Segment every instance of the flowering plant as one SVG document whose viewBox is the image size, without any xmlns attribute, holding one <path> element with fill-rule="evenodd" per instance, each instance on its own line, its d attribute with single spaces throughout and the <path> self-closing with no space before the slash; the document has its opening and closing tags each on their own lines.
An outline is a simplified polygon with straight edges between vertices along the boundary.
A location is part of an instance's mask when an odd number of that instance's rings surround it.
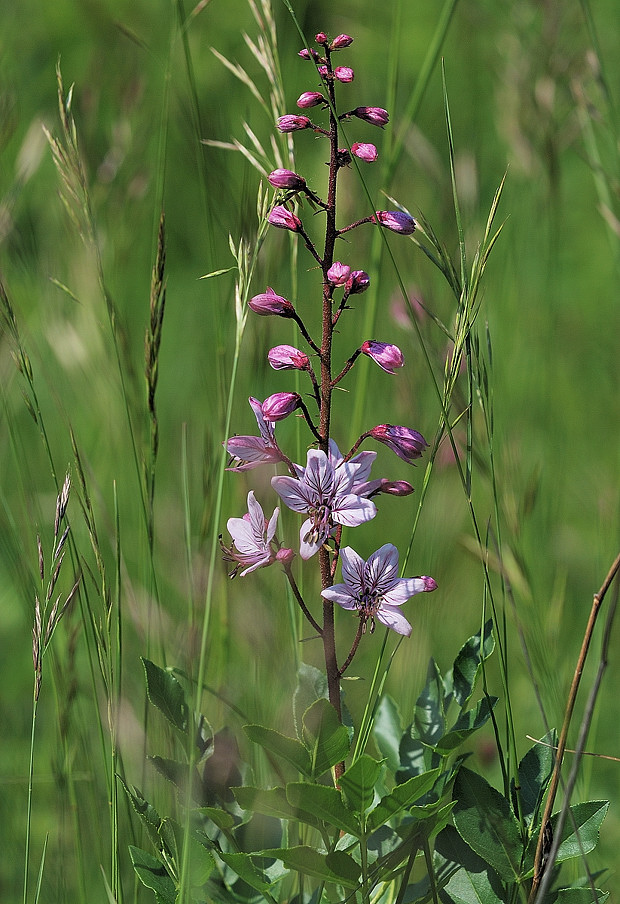
<svg viewBox="0 0 620 904">
<path fill-rule="evenodd" d="M 316 71 L 322 90 L 302 92 L 297 108 L 320 115 L 282 114 L 275 123 L 282 134 L 311 133 L 325 141 L 329 172 L 325 198 L 310 188 L 305 177 L 280 165 L 265 177 L 275 193 L 263 221 L 296 236 L 320 271 L 321 336 L 313 337 L 301 308 L 271 287 L 247 300 L 253 314 L 293 320 L 308 349 L 282 343 L 270 349 L 266 358 L 275 372 L 296 370 L 299 381 L 308 380 L 308 393 L 286 388 L 250 402 L 259 435 L 234 435 L 225 440 L 229 472 L 246 472 L 265 465 L 278 468 L 270 487 L 288 509 L 301 516 L 298 539 L 285 546 L 277 534 L 280 510 L 276 505 L 268 521 L 253 489 L 248 492 L 246 514 L 228 519 L 229 543 L 220 536 L 221 556 L 233 566 L 229 576 L 251 580 L 256 570 L 280 564 L 294 600 L 323 647 L 324 671 L 301 664 L 293 704 L 296 735 L 290 737 L 262 724 L 246 724 L 246 737 L 263 751 L 281 782 L 264 789 L 242 775 L 241 756 L 225 731 L 213 734 L 203 716 L 192 712 L 181 680 L 146 659 L 144 663 L 149 698 L 182 737 L 190 772 L 189 784 L 180 764 L 154 757 L 155 766 L 184 793 L 188 808 L 181 870 L 174 840 L 180 827 L 168 828 L 136 788 L 126 790 L 157 848 L 156 858 L 133 848 L 134 867 L 143 883 L 154 889 L 159 903 L 172 904 L 179 897 L 224 901 L 292 900 L 299 904 L 337 901 L 480 902 L 494 904 L 535 897 L 552 850 L 554 863 L 576 855 L 575 837 L 584 852 L 593 848 L 607 803 L 597 801 L 571 807 L 569 828 L 542 803 L 557 774 L 554 731 L 512 766 L 504 797 L 464 763 L 469 754 L 456 751 L 490 720 L 498 700 L 485 687 L 477 703 L 472 700 L 496 643 L 492 618 L 466 641 L 445 676 L 432 659 L 411 723 L 404 725 L 395 702 L 372 683 L 372 702 L 356 731 L 343 701 L 342 682 L 365 636 L 369 644 L 378 624 L 406 639 L 413 634 L 406 604 L 415 595 L 437 590 L 434 576 L 400 577 L 398 548 L 388 541 L 365 559 L 353 546 L 343 545 L 344 532 L 377 518 L 380 494 L 407 497 L 415 490 L 408 481 L 372 476 L 377 451 L 359 448 L 368 440 L 383 444 L 405 463 L 415 465 L 430 446 L 422 434 L 411 426 L 381 423 L 364 430 L 344 455 L 331 434 L 333 393 L 363 354 L 391 377 L 406 364 L 401 348 L 383 339 L 364 339 L 340 366 L 334 366 L 332 338 L 341 318 L 348 315 L 350 298 L 369 289 L 369 273 L 335 257 L 337 241 L 365 224 L 414 239 L 443 273 L 459 302 L 453 348 L 446 365 L 441 424 L 432 446 L 432 455 L 447 433 L 465 486 L 469 489 L 470 473 L 462 471 L 448 413 L 462 358 L 471 362 L 471 331 L 477 310 L 477 293 L 486 260 L 498 234 L 490 232 L 500 193 L 494 199 L 483 244 L 469 277 L 458 272 L 426 222 L 421 228 L 431 247 L 417 241 L 418 222 L 404 209 L 377 210 L 348 224 L 338 223 L 337 182 L 353 158 L 372 164 L 379 157 L 375 145 L 358 141 L 342 148 L 342 124 L 353 119 L 383 129 L 390 121 L 382 107 L 357 106 L 340 113 L 339 94 L 355 80 L 352 67 L 333 64 L 332 55 L 352 45 L 353 37 L 342 34 L 331 40 L 321 31 L 298 55 Z M 309 430 L 306 463 L 296 463 L 276 439 L 276 424 L 296 414 Z M 338 650 L 334 604 L 358 620 L 346 656 Z M 304 199 L 326 218 L 322 244 L 314 243 L 301 208 Z M 301 588 L 295 573 L 309 561 L 316 561 L 321 590 Z M 226 760 L 225 782 L 212 777 Z M 366 752 L 372 736 L 379 758 Z M 485 587 L 492 593 L 487 569 Z"/>
</svg>

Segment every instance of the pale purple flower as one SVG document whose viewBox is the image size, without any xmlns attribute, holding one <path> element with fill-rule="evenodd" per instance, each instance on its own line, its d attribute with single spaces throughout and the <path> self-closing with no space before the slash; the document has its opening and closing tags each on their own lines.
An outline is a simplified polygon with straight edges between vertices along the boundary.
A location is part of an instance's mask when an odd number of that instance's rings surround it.
<svg viewBox="0 0 620 904">
<path fill-rule="evenodd" d="M 389 114 L 385 109 L 377 107 L 361 106 L 353 110 L 352 114 L 369 123 L 383 128 L 389 121 Z"/>
<path fill-rule="evenodd" d="M 277 118 L 277 127 L 281 132 L 286 133 L 305 129 L 311 127 L 311 122 L 309 118 L 303 115 L 291 114 L 287 114 Z"/>
<path fill-rule="evenodd" d="M 395 454 L 408 463 L 412 464 L 414 460 L 420 458 L 428 444 L 422 435 L 417 431 L 402 426 L 385 424 L 375 426 L 369 433 L 370 436 L 388 446 Z"/>
<path fill-rule="evenodd" d="M 301 402 L 301 397 L 298 393 L 292 392 L 277 392 L 268 397 L 263 403 L 262 408 L 262 413 L 265 420 L 271 422 L 276 422 L 285 419 L 299 407 Z"/>
<path fill-rule="evenodd" d="M 252 297 L 248 302 L 248 306 L 256 313 L 263 316 L 276 315 L 284 317 L 293 317 L 295 312 L 293 305 L 285 298 L 276 294 L 272 287 L 267 287 L 266 292 Z"/>
<path fill-rule="evenodd" d="M 299 175 L 287 169 L 276 169 L 269 174 L 267 178 L 270 184 L 275 188 L 299 191 L 306 187 L 306 180 Z"/>
<path fill-rule="evenodd" d="M 370 284 L 370 279 L 368 274 L 362 270 L 356 270 L 351 272 L 346 284 L 349 294 L 359 294 L 367 290 Z"/>
<path fill-rule="evenodd" d="M 301 222 L 297 216 L 296 216 L 285 207 L 281 205 L 275 205 L 267 217 L 269 223 L 276 227 L 290 230 L 294 232 L 299 232 L 302 226 Z"/>
<path fill-rule="evenodd" d="M 351 151 L 356 157 L 366 162 L 375 162 L 378 156 L 376 147 L 370 143 L 361 143 L 357 142 L 352 144 Z"/>
<path fill-rule="evenodd" d="M 328 456 L 330 464 L 336 469 L 346 464 L 349 468 L 354 469 L 354 477 L 351 491 L 356 495 L 369 497 L 374 490 L 374 485 L 379 485 L 382 481 L 368 481 L 372 465 L 376 457 L 376 453 L 372 451 L 362 451 L 345 463 L 343 456 L 334 440 L 329 440 Z M 300 473 L 304 471 L 297 466 Z"/>
<path fill-rule="evenodd" d="M 337 50 L 345 48 L 351 45 L 354 39 L 350 36 L 345 34 L 340 34 L 332 41 L 331 46 L 331 50 Z"/>
<path fill-rule="evenodd" d="M 305 513 L 309 516 L 302 525 L 300 532 L 300 554 L 303 559 L 308 559 L 316 553 L 327 540 L 337 524 L 353 527 L 372 519 L 377 512 L 373 502 L 354 493 L 354 485 L 359 466 L 352 463 L 342 463 L 335 468 L 324 451 L 311 449 L 307 455 L 306 469 L 298 469 L 300 475 L 298 479 L 286 476 L 272 478 L 272 486 L 286 505 L 294 511 Z"/>
<path fill-rule="evenodd" d="M 351 83 L 354 79 L 354 71 L 352 68 L 344 66 L 339 66 L 334 68 L 334 77 L 342 83 Z"/>
<path fill-rule="evenodd" d="M 257 420 L 260 436 L 245 435 L 232 437 L 223 444 L 232 458 L 230 471 L 239 472 L 252 469 L 262 464 L 273 464 L 286 460 L 276 442 L 273 424 L 267 422 L 263 416 L 261 403 L 258 399 L 250 397 L 249 402 Z"/>
<path fill-rule="evenodd" d="M 377 223 L 394 232 L 405 235 L 411 235 L 415 230 L 417 224 L 413 217 L 403 211 L 397 210 L 395 211 L 377 211 L 373 219 Z"/>
<path fill-rule="evenodd" d="M 273 348 L 268 352 L 268 361 L 272 368 L 276 370 L 285 370 L 290 369 L 307 370 L 309 366 L 309 358 L 305 353 L 298 349 L 289 345 L 281 345 Z"/>
<path fill-rule="evenodd" d="M 343 582 L 322 591 L 322 596 L 348 610 L 355 611 L 363 623 L 363 631 L 369 621 L 371 634 L 374 630 L 376 620 L 400 634 L 409 637 L 412 630 L 411 625 L 402 614 L 399 607 L 416 593 L 434 591 L 437 585 L 432 577 L 398 578 L 398 550 L 391 544 L 385 544 L 365 561 L 350 547 L 343 548 L 340 553 Z"/>
<path fill-rule="evenodd" d="M 351 272 L 350 267 L 337 261 L 332 264 L 327 273 L 327 281 L 333 286 L 343 286 L 347 281 Z"/>
<path fill-rule="evenodd" d="M 361 347 L 361 351 L 377 363 L 384 371 L 390 374 L 394 374 L 396 368 L 401 368 L 404 364 L 404 358 L 400 349 L 394 345 L 373 340 L 366 340 Z"/>
<path fill-rule="evenodd" d="M 313 107 L 325 102 L 325 99 L 320 92 L 311 91 L 311 92 L 303 92 L 297 100 L 297 106 L 300 108 L 308 108 Z"/>
<path fill-rule="evenodd" d="M 279 508 L 275 508 L 268 523 L 265 518 L 262 507 L 255 498 L 253 491 L 249 491 L 247 499 L 248 513 L 241 518 L 229 518 L 227 524 L 228 530 L 234 542 L 229 549 L 220 541 L 224 559 L 236 563 L 235 567 L 229 576 L 234 577 L 242 566 L 241 577 L 258 569 L 272 564 L 276 560 L 277 550 L 273 542 L 279 514 Z"/>
</svg>

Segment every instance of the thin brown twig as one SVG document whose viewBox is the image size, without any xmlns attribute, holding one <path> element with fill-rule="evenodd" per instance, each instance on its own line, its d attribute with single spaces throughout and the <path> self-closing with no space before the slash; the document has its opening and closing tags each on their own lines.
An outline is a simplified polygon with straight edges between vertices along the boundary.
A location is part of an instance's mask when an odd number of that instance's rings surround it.
<svg viewBox="0 0 620 904">
<path fill-rule="evenodd" d="M 543 875 L 542 867 L 544 834 L 546 825 L 550 819 L 559 783 L 563 757 L 565 751 L 568 732 L 581 679 L 598 614 L 606 593 L 620 568 L 620 552 L 611 567 L 600 589 L 594 596 L 591 610 L 570 689 L 563 724 L 559 738 L 554 768 L 550 782 L 537 845 L 534 863 L 534 876 L 530 893 L 527 904 L 534 904 Z"/>
</svg>

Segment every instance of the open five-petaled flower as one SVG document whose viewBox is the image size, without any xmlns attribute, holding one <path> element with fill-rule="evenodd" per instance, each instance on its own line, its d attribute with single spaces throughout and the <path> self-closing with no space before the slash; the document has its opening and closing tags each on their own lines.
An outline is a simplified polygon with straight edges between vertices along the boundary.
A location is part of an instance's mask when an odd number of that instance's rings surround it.
<svg viewBox="0 0 620 904">
<path fill-rule="evenodd" d="M 231 456 L 231 466 L 228 470 L 238 472 L 252 469 L 262 464 L 268 463 L 272 464 L 286 460 L 275 439 L 274 424 L 266 421 L 263 415 L 261 402 L 251 396 L 249 402 L 257 420 L 260 436 L 234 436 L 228 439 L 224 445 Z"/>
<path fill-rule="evenodd" d="M 326 541 L 337 524 L 354 527 L 372 519 L 376 513 L 376 507 L 372 501 L 356 493 L 355 483 L 361 465 L 353 462 L 342 462 L 335 466 L 334 460 L 321 450 L 310 449 L 307 455 L 307 464 L 305 469 L 298 468 L 300 475 L 299 479 L 287 476 L 272 477 L 272 486 L 287 506 L 295 511 L 309 514 L 300 530 L 300 554 L 303 559 L 308 559 L 316 553 Z"/>
<path fill-rule="evenodd" d="M 344 583 L 335 585 L 322 591 L 322 596 L 346 609 L 356 611 L 362 622 L 362 631 L 370 622 L 370 633 L 374 631 L 376 620 L 400 634 L 410 636 L 412 629 L 410 624 L 400 611 L 399 607 L 415 594 L 436 589 L 437 585 L 433 578 L 425 576 L 410 578 L 398 578 L 398 551 L 393 544 L 385 544 L 365 561 L 350 547 L 343 548 L 340 553 Z"/>
<path fill-rule="evenodd" d="M 249 491 L 247 499 L 248 513 L 241 518 L 229 518 L 227 524 L 228 530 L 234 542 L 229 549 L 220 542 L 225 560 L 236 563 L 230 576 L 234 577 L 242 566 L 241 577 L 261 567 L 272 564 L 276 559 L 277 551 L 273 542 L 280 508 L 275 508 L 270 520 L 266 522 L 262 507 L 255 498 L 253 491 Z"/>
</svg>

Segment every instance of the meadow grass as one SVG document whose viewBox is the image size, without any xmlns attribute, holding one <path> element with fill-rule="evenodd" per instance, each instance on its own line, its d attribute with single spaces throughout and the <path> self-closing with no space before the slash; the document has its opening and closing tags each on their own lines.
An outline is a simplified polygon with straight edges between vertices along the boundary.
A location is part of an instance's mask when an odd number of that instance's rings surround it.
<svg viewBox="0 0 620 904">
<path fill-rule="evenodd" d="M 284 387 L 264 361 L 268 345 L 300 340 L 294 329 L 247 313 L 247 298 L 267 284 L 304 303 L 316 293 L 316 276 L 285 236 L 265 233 L 256 214 L 268 204 L 256 167 L 290 166 L 317 184 L 324 176 L 310 142 L 272 141 L 273 122 L 309 84 L 307 70 L 295 63 L 300 38 L 285 4 L 262 5 L 211 2 L 197 6 L 108 3 L 76 10 L 62 3 L 34 15 L 26 3 L 2 13 L 5 51 L 1 72 L 0 264 L 3 282 L 1 552 L 4 741 L 1 750 L 2 899 L 57 901 L 148 900 L 136 887 L 126 847 L 141 843 L 139 828 L 115 776 L 139 787 L 164 812 L 175 800 L 145 757 L 174 747 L 146 700 L 140 656 L 177 667 L 205 686 L 201 706 L 215 730 L 258 721 L 290 732 L 290 700 L 300 659 L 321 668 L 321 646 L 311 640 L 276 568 L 229 583 L 216 543 L 228 517 L 240 513 L 251 485 L 265 498 L 271 474 L 252 482 L 227 475 L 223 439 L 254 430 L 247 396 L 262 398 Z M 387 192 L 420 219 L 420 243 L 457 264 L 444 274 L 411 241 L 382 243 L 379 232 L 355 235 L 356 255 L 366 260 L 373 284 L 334 340 L 343 355 L 364 335 L 397 340 L 408 362 L 398 377 L 377 376 L 371 361 L 360 360 L 346 392 L 335 393 L 334 431 L 351 441 L 374 422 L 412 423 L 435 442 L 416 472 L 379 449 L 380 464 L 417 487 L 409 500 L 387 499 L 376 521 L 360 529 L 365 556 L 389 538 L 417 570 L 436 576 L 440 590 L 410 606 L 414 635 L 379 661 L 380 641 L 362 644 L 345 694 L 355 722 L 366 729 L 377 687 L 391 692 L 404 715 L 412 712 L 432 655 L 445 671 L 465 638 L 480 628 L 483 608 L 496 604 L 496 635 L 502 651 L 484 678 L 501 700 L 504 754 L 513 765 L 547 726 L 560 726 L 593 595 L 618 550 L 618 154 L 614 89 L 619 26 L 612 4 L 479 4 L 463 0 L 432 8 L 394 2 L 380 20 L 367 2 L 339 6 L 337 16 L 320 2 L 291 4 L 303 30 L 355 34 L 357 100 L 390 106 L 391 126 L 378 140 L 380 167 L 347 173 L 340 192 L 344 220 Z M 41 570 L 36 536 L 49 560 L 57 501 L 66 471 L 72 474 L 67 558 L 61 575 L 63 601 L 80 585 L 47 647 L 34 723 L 31 640 L 36 597 L 46 597 L 49 574 Z M 590 869 L 616 866 L 618 763 L 586 757 L 575 794 L 613 802 Z M 586 749 L 615 756 L 618 670 L 612 645 Z M 508 173 L 488 242 L 504 224 L 479 287 L 474 262 L 497 190 Z M 488 733 L 471 745 L 476 765 L 498 786 L 506 769 Z M 293 418 L 279 426 L 280 436 L 303 462 L 307 439 Z M 241 751 L 259 783 L 270 784 L 271 766 L 246 745 Z M 469 378 L 445 363 L 448 332 L 467 358 Z M 599 627 L 582 681 L 587 688 L 595 681 L 602 635 Z M 574 748 L 586 694 L 581 693 L 567 746 Z M 283 511 L 283 531 L 293 537 L 297 520 Z M 34 726 L 32 782 L 27 760 Z M 315 577 L 307 570 L 299 586 L 312 587 Z M 613 874 L 605 886 L 619 898 Z M 412 313 L 405 297 L 422 302 Z"/>
</svg>

